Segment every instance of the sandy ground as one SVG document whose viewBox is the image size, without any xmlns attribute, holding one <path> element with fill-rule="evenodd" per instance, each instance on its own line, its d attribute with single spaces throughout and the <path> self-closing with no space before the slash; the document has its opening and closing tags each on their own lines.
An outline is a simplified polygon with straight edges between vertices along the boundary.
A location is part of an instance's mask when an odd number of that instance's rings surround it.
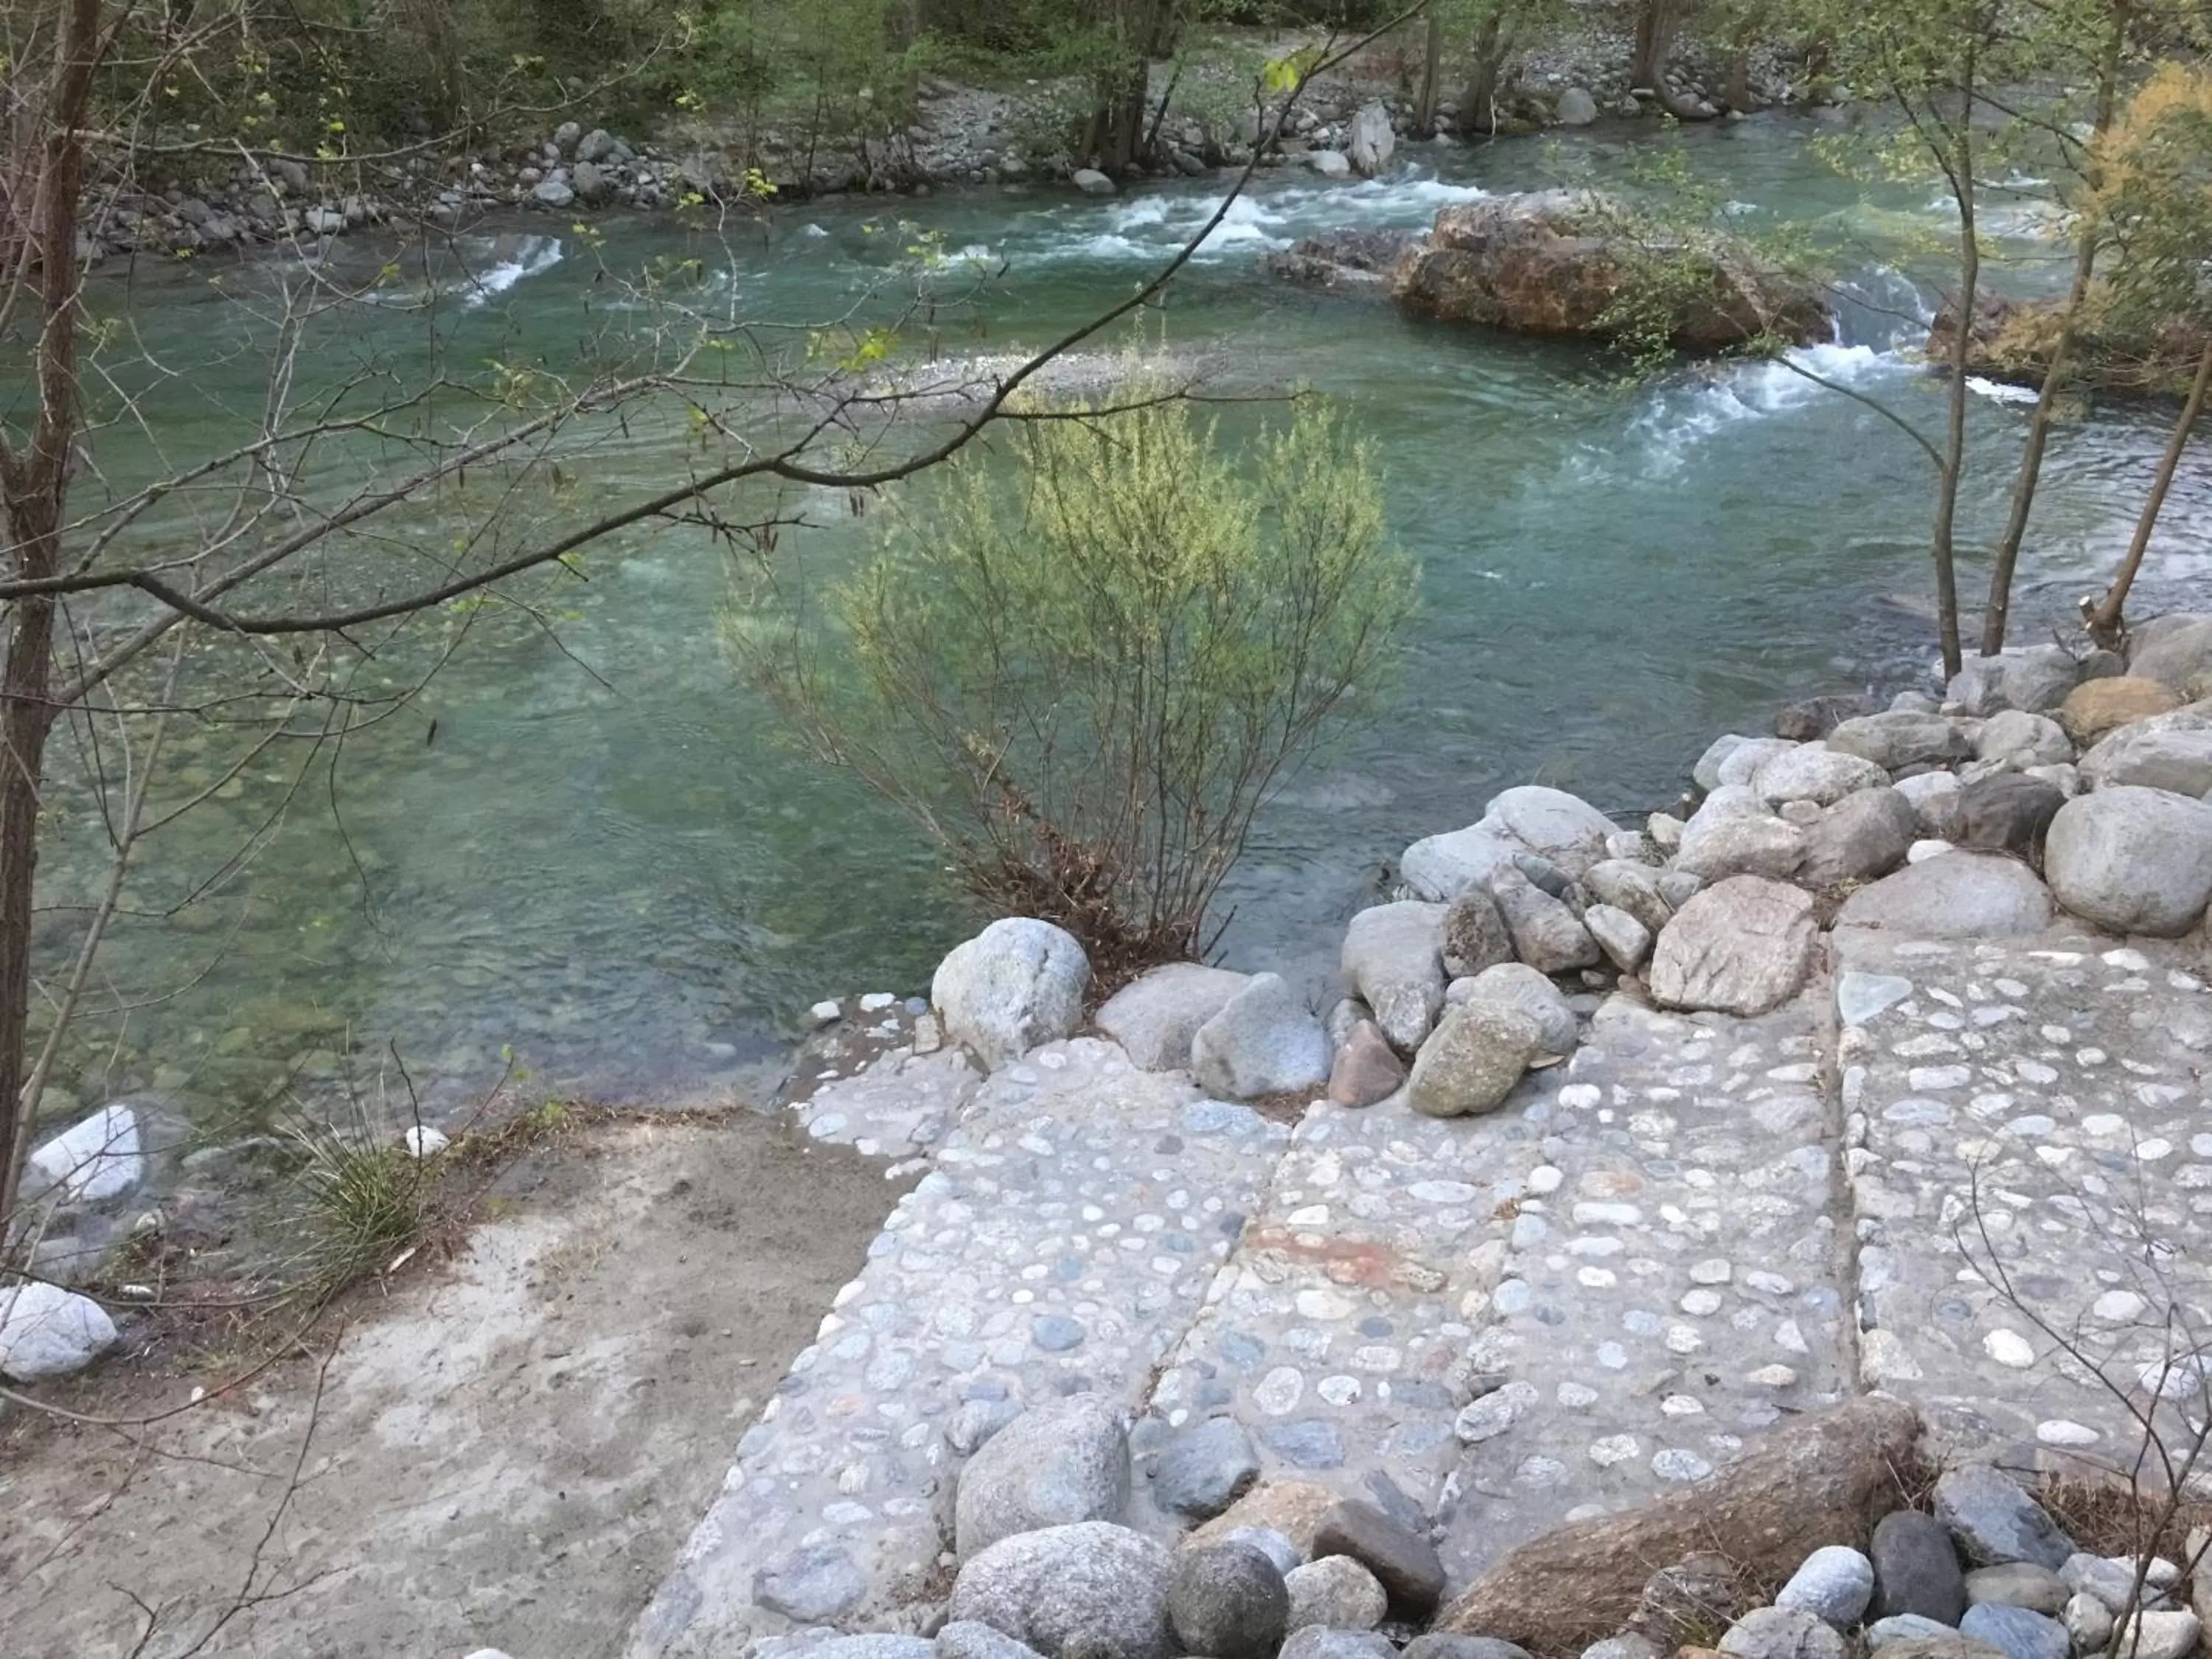
<svg viewBox="0 0 2212 1659">
<path fill-rule="evenodd" d="M 500 1177 L 483 1221 L 447 1258 L 414 1265 L 383 1293 L 357 1297 L 317 1350 L 155 1428 L 124 1434 L 10 1410 L 0 1421 L 0 1647 L 13 1659 L 182 1658 L 185 1654 L 433 1659 L 495 1645 L 522 1659 L 572 1659 L 613 1652 L 718 1486 L 738 1437 L 815 1328 L 900 1191 L 858 1155 L 799 1146 L 769 1121 L 738 1110 L 715 1123 L 623 1118 L 530 1154 Z M 187 1397 L 190 1376 L 119 1375 L 116 1365 L 60 1400 L 88 1413 L 142 1416 Z"/>
</svg>

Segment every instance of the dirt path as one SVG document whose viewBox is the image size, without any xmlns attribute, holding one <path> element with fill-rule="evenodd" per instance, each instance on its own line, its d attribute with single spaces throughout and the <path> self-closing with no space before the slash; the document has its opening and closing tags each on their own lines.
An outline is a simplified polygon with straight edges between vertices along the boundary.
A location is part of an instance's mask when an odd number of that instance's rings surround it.
<svg viewBox="0 0 2212 1659">
<path fill-rule="evenodd" d="M 738 1438 L 847 1279 L 898 1193 L 875 1164 L 839 1149 L 800 1148 L 766 1120 L 738 1111 L 716 1124 L 625 1119 L 523 1159 L 494 1188 L 492 1212 L 452 1261 L 431 1264 L 356 1312 L 328 1365 L 304 1358 L 130 1443 L 112 1431 L 58 1425 L 15 1409 L 0 1421 L 0 1596 L 10 1659 L 98 1659 L 131 1653 L 156 1611 L 148 1659 L 213 1655 L 447 1659 L 489 1644 L 524 1659 L 569 1659 L 611 1652 L 714 1496 Z M 71 1407 L 114 1416 L 156 1410 L 188 1395 L 191 1378 L 116 1376 L 114 1368 Z"/>
</svg>

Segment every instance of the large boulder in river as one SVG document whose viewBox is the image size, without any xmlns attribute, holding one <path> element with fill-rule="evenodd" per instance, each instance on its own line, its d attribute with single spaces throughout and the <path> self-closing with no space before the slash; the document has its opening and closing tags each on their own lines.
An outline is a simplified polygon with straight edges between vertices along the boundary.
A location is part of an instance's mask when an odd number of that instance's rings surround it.
<svg viewBox="0 0 2212 1659">
<path fill-rule="evenodd" d="M 1191 963 L 1176 963 L 1155 968 L 1122 988 L 1097 1011 L 1094 1023 L 1121 1045 L 1134 1064 L 1147 1071 L 1180 1070 L 1190 1065 L 1191 1042 L 1197 1030 L 1250 982 L 1247 975 Z"/>
<path fill-rule="evenodd" d="M 1395 152 L 1396 140 L 1387 106 L 1378 99 L 1364 105 L 1353 114 L 1346 152 L 1352 167 L 1364 177 L 1374 177 L 1386 169 Z"/>
<path fill-rule="evenodd" d="M 1550 191 L 1493 197 L 1443 209 L 1426 246 L 1413 252 L 1397 270 L 1392 295 L 1404 308 L 1420 315 L 1529 333 L 1601 337 L 1622 331 L 1637 270 L 1659 252 L 1687 261 L 1692 278 L 1667 285 L 1670 337 L 1676 346 L 1694 349 L 1719 349 L 1774 334 L 1801 345 L 1829 337 L 1831 313 L 1813 287 L 1762 267 L 1747 251 L 1723 244 L 1654 250 L 1650 234 L 1621 204 L 1589 192 Z"/>
<path fill-rule="evenodd" d="M 1811 970 L 1819 933 L 1811 896 L 1799 888 L 1753 876 L 1733 876 L 1697 893 L 1681 908 L 1660 936 L 1647 981 L 1654 998 L 1662 1006 L 1753 1016 L 1770 1012 L 1799 993 Z"/>
<path fill-rule="evenodd" d="M 2045 875 L 2059 902 L 2075 915 L 2117 932 L 2176 938 L 2195 926 L 2212 898 L 2212 805 L 2157 789 L 2123 785 L 2076 798 L 2060 808 L 2049 828 L 2045 848 Z"/>
<path fill-rule="evenodd" d="M 1864 1548 L 1875 1522 L 1905 1502 L 1898 1472 L 1911 1468 L 1919 1422 L 1910 1407 L 1875 1396 L 1775 1428 L 1711 1477 L 1616 1514 L 1567 1522 L 1506 1553 L 1449 1603 L 1431 1628 L 1441 1632 L 1488 1636 L 1543 1651 L 1571 1651 L 1627 1627 L 1655 1569 L 1706 1552 L 1718 1552 L 1750 1582 L 1778 1585 L 1814 1550 L 1834 1544 Z"/>
<path fill-rule="evenodd" d="M 1403 231 L 1364 228 L 1346 228 L 1323 232 L 1266 255 L 1262 263 L 1270 274 L 1305 285 L 1349 290 L 1369 290 L 1379 295 L 1388 292 L 1398 269 L 1422 243 L 1421 238 Z"/>
<path fill-rule="evenodd" d="M 1035 918 L 1008 918 L 990 924 L 981 933 L 956 947 L 941 962 L 932 981 L 932 998 L 951 1036 L 971 1048 L 989 1070 L 1012 1063 L 1033 1047 L 1072 1035 L 1080 1023 L 1091 970 L 1084 949 L 1073 935 L 1054 925 Z"/>
<path fill-rule="evenodd" d="M 1426 836 L 1408 847 L 1400 860 L 1400 873 L 1407 884 L 1419 897 L 1449 902 L 1474 886 L 1486 889 L 1492 876 L 1500 869 L 1511 867 L 1517 854 L 1525 851 L 1497 825 L 1486 820 L 1461 830 Z"/>
</svg>

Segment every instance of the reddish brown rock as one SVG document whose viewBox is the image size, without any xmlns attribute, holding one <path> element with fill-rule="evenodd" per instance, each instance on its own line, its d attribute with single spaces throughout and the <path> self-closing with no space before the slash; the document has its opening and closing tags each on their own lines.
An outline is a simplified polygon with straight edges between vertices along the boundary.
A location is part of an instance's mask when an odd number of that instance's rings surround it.
<svg viewBox="0 0 2212 1659">
<path fill-rule="evenodd" d="M 2086 748 L 2115 729 L 2181 708 L 2184 700 L 2179 693 L 2157 681 L 2144 678 L 2124 676 L 2089 680 L 2075 688 L 2057 710 L 2055 718 L 2078 748 Z"/>
<path fill-rule="evenodd" d="M 1912 1409 L 1895 1401 L 1869 1397 L 1775 1430 L 1710 1478 L 1630 1511 L 1561 1526 L 1507 1553 L 1449 1605 L 1434 1626 L 1442 1631 L 1498 1637 L 1541 1651 L 1572 1650 L 1624 1629 L 1637 1613 L 1654 1566 L 1712 1551 L 1726 1557 L 1753 1582 L 1782 1583 L 1815 1548 L 1838 1543 L 1864 1548 L 1875 1522 L 1903 1503 L 1899 1472 L 1911 1468 L 1920 1424 Z"/>
<path fill-rule="evenodd" d="M 1801 344 L 1829 337 L 1832 318 L 1811 288 L 1759 266 L 1746 252 L 1633 246 L 1639 233 L 1618 205 L 1590 193 L 1553 191 L 1488 198 L 1441 210 L 1428 243 L 1401 258 L 1392 273 L 1392 295 L 1402 307 L 1419 314 L 1530 333 L 1601 337 L 1626 331 L 1620 301 L 1633 293 L 1635 265 L 1653 257 L 1688 259 L 1698 268 L 1695 281 L 1670 287 L 1672 343 L 1688 349 L 1720 349 L 1771 334 Z"/>
<path fill-rule="evenodd" d="M 1328 1085 L 1328 1098 L 1338 1105 L 1354 1108 L 1370 1106 L 1388 1097 L 1405 1083 L 1406 1067 L 1372 1021 L 1362 1019 L 1351 1031 L 1334 1058 Z"/>
</svg>

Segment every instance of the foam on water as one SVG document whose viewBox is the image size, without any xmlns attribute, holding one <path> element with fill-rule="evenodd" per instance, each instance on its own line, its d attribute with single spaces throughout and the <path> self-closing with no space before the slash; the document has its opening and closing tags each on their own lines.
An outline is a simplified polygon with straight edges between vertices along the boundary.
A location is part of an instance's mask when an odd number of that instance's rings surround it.
<svg viewBox="0 0 2212 1659">
<path fill-rule="evenodd" d="M 464 296 L 464 304 L 471 307 L 481 306 L 528 278 L 541 275 L 562 263 L 565 251 L 558 237 L 539 234 L 526 234 L 515 239 L 512 254 L 480 270 L 471 272 L 455 285 Z"/>
<path fill-rule="evenodd" d="M 1029 260 L 1155 260 L 1189 240 L 1218 211 L 1222 221 L 1207 234 L 1194 257 L 1209 264 L 1286 247 L 1300 237 L 1326 228 L 1358 225 L 1425 228 L 1439 208 L 1480 198 L 1488 193 L 1475 186 L 1448 184 L 1431 177 L 1410 174 L 1350 185 L 1268 183 L 1230 202 L 1224 213 L 1220 197 L 1182 191 L 1163 191 L 1114 202 L 1100 210 L 1077 209 L 1052 216 L 1052 231 L 1026 250 L 1012 240 L 1006 252 Z"/>
<path fill-rule="evenodd" d="M 1790 349 L 1779 359 L 1740 363 L 1688 387 L 1677 385 L 1662 391 L 1632 424 L 1645 476 L 1665 476 L 1679 470 L 1693 449 L 1717 434 L 1743 422 L 1784 414 L 1838 393 L 1833 387 L 1857 390 L 1913 369 L 1913 364 L 1900 352 L 1863 344 L 1827 343 Z"/>
</svg>

